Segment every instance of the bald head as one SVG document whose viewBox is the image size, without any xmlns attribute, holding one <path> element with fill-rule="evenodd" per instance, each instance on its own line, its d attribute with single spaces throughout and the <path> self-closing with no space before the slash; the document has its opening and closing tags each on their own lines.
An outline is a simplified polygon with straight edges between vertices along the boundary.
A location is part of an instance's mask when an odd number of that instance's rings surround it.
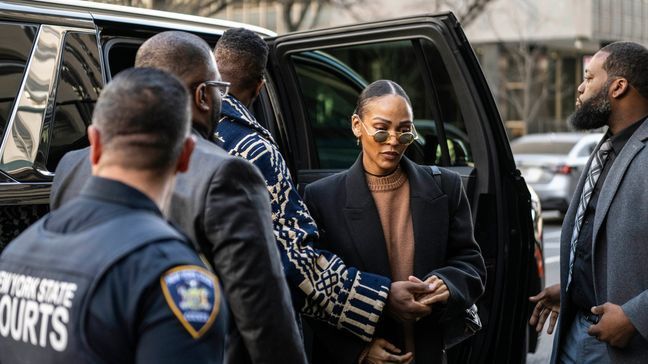
<svg viewBox="0 0 648 364">
<path fill-rule="evenodd" d="M 158 34 L 150 38 L 142 44 L 137 53 L 135 61 L 135 67 L 147 67 L 160 69 L 170 73 L 184 81 L 186 85 L 190 87 L 196 82 L 201 82 L 207 79 L 206 75 L 216 72 L 214 60 L 210 47 L 203 39 L 193 34 L 179 31 L 166 31 Z"/>
<path fill-rule="evenodd" d="M 135 67 L 148 67 L 163 70 L 179 78 L 191 93 L 191 103 L 192 127 L 205 138 L 209 138 L 213 132 L 220 116 L 221 104 L 221 99 L 217 91 L 205 85 L 205 81 L 220 80 L 220 76 L 217 69 L 215 59 L 209 45 L 201 38 L 193 34 L 179 31 L 167 31 L 155 35 L 142 44 L 137 53 L 135 63 Z"/>
</svg>

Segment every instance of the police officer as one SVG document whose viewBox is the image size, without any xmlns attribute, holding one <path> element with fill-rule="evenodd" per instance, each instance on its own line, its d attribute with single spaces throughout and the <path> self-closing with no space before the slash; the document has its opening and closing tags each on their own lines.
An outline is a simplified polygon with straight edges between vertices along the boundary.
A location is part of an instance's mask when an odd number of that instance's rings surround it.
<svg viewBox="0 0 648 364">
<path fill-rule="evenodd" d="M 188 92 L 180 81 L 163 71 L 149 68 L 135 68 L 121 72 L 103 91 L 95 107 L 92 124 L 88 129 L 92 174 L 77 198 L 40 220 L 8 245 L 0 257 L 0 360 L 3 364 L 19 362 L 40 363 L 194 363 L 221 363 L 224 349 L 225 309 L 217 277 L 207 270 L 185 238 L 163 220 L 161 212 L 173 188 L 176 173 L 186 171 L 195 141 L 189 136 L 190 116 Z"/>
</svg>

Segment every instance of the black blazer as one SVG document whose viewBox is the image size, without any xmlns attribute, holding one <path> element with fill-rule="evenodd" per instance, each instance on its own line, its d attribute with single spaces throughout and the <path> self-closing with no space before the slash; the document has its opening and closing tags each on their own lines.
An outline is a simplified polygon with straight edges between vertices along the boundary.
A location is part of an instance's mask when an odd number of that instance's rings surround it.
<svg viewBox="0 0 648 364">
<path fill-rule="evenodd" d="M 265 183 L 258 169 L 243 158 L 231 157 L 222 149 L 194 132 L 196 144 L 187 173 L 178 174 L 170 208 L 166 213 L 172 222 L 179 226 L 209 258 L 222 283 L 234 323 L 227 339 L 226 363 L 303 363 L 305 359 L 302 341 L 297 326 L 273 231 L 269 197 Z M 51 208 L 55 209 L 77 195 L 91 173 L 88 148 L 66 154 L 57 167 L 51 194 Z M 275 350 L 278 344 L 283 350 Z"/>
<path fill-rule="evenodd" d="M 430 363 L 441 362 L 443 339 L 441 323 L 451 319 L 463 317 L 464 310 L 472 305 L 484 291 L 485 267 L 479 247 L 474 239 L 470 207 L 459 175 L 447 169 L 441 169 L 442 188 L 438 186 L 428 167 L 420 166 L 403 157 L 401 167 L 408 177 L 410 188 L 410 206 L 413 223 L 415 246 L 413 274 L 423 280 L 434 274 L 444 280 L 450 292 L 449 302 L 444 307 L 438 306 L 433 314 L 415 323 L 415 362 L 420 363 Z M 384 236 L 377 209 L 367 185 L 360 156 L 350 169 L 310 184 L 305 190 L 305 202 L 318 225 L 321 236 L 318 248 L 326 249 L 340 256 L 346 264 L 365 271 L 391 277 L 390 269 Z M 344 333 L 310 320 L 314 333 L 313 362 L 355 363 L 366 343 Z M 374 338 L 382 337 L 404 350 L 402 325 L 386 314 L 382 319 Z"/>
</svg>

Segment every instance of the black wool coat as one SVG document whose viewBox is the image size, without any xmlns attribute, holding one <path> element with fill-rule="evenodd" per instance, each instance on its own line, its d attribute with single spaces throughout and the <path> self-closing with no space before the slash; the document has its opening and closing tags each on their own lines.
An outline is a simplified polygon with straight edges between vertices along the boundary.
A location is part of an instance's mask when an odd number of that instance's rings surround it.
<svg viewBox="0 0 648 364">
<path fill-rule="evenodd" d="M 429 167 L 417 165 L 404 156 L 400 166 L 407 175 L 410 186 L 410 206 L 413 223 L 415 246 L 413 274 L 423 280 L 435 274 L 448 285 L 450 296 L 448 303 L 434 307 L 433 314 L 415 322 L 415 363 L 441 363 L 443 344 L 443 323 L 463 324 L 463 312 L 479 298 L 484 290 L 486 269 L 479 247 L 474 239 L 470 207 L 459 175 L 447 169 L 441 169 L 441 187 L 435 180 Z M 305 190 L 305 202 L 318 225 L 321 236 L 318 248 L 329 250 L 342 258 L 346 265 L 356 267 L 360 270 L 383 275 L 391 278 L 390 268 L 384 236 L 378 212 L 371 193 L 367 187 L 361 155 L 350 169 L 310 184 Z M 312 358 L 315 363 L 355 363 L 367 343 L 324 324 L 310 320 L 314 333 Z M 404 346 L 402 325 L 385 312 L 374 337 L 386 339 L 403 350 Z"/>
</svg>

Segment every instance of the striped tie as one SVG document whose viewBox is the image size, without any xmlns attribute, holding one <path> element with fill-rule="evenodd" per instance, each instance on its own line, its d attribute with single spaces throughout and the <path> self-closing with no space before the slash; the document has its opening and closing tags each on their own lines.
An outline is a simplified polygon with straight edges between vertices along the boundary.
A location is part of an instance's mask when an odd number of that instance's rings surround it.
<svg viewBox="0 0 648 364">
<path fill-rule="evenodd" d="M 610 139 L 607 139 L 600 147 L 597 151 L 593 159 L 588 172 L 583 188 L 576 215 L 571 241 L 570 250 L 569 271 L 567 283 L 567 289 L 571 281 L 576 248 L 583 220 L 587 205 L 588 205 L 595 186 L 604 166 L 612 146 Z"/>
</svg>

